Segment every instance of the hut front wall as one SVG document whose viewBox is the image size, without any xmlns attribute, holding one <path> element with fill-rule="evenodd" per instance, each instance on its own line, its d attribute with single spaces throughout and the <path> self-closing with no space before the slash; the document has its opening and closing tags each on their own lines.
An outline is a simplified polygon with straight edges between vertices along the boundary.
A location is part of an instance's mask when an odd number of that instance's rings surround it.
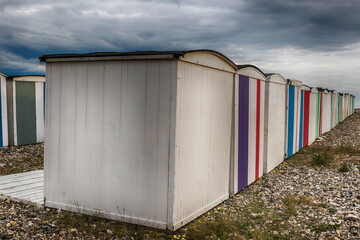
<svg viewBox="0 0 360 240">
<path fill-rule="evenodd" d="M 264 172 L 265 174 L 269 172 L 280 164 L 284 160 L 285 154 L 285 148 L 280 146 L 285 146 L 285 131 L 286 109 L 286 97 L 287 85 L 270 82 L 266 83 L 267 93 L 267 98 L 265 102 L 265 107 L 268 108 L 268 118 L 264 120 L 268 122 L 265 125 L 265 137 L 267 137 L 267 140 L 265 140 L 264 155 Z"/>
<path fill-rule="evenodd" d="M 299 140 L 300 122 L 301 100 L 301 86 L 291 85 L 289 86 L 288 105 L 288 115 L 287 120 L 288 122 L 287 127 L 288 125 L 287 144 L 287 157 L 291 156 L 299 150 Z"/>
<path fill-rule="evenodd" d="M 329 93 L 323 93 L 322 102 L 322 110 L 321 134 L 323 134 L 329 131 L 331 127 L 331 94 Z"/>
<path fill-rule="evenodd" d="M 234 193 L 238 192 L 256 180 L 263 175 L 264 139 L 264 124 L 265 102 L 265 81 L 246 76 L 236 74 L 235 77 L 235 113 L 234 156 L 233 191 Z"/>
<path fill-rule="evenodd" d="M 317 116 L 318 100 L 318 93 L 314 92 L 315 93 L 310 93 L 309 113 L 309 144 L 310 144 L 315 141 L 316 137 Z"/>
<path fill-rule="evenodd" d="M 44 192 L 47 206 L 91 214 L 101 214 L 105 217 L 154 227 L 163 228 L 167 227 L 169 146 L 171 86 L 176 79 L 176 62 L 169 60 L 110 61 L 47 63 L 46 71 L 47 79 L 46 91 L 47 99 L 45 149 L 45 171 Z"/>
<path fill-rule="evenodd" d="M 233 73 L 185 62 L 179 61 L 178 70 L 176 112 L 176 138 L 175 142 L 174 185 L 174 208 L 172 213 L 174 229 L 185 224 L 219 203 L 227 198 L 229 193 L 230 152 L 231 146 L 233 99 Z"/>
</svg>

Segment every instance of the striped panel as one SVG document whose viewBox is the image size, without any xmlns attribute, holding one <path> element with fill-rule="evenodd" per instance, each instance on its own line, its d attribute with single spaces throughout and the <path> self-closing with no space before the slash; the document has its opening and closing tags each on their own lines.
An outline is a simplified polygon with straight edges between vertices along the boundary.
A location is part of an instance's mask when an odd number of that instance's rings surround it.
<svg viewBox="0 0 360 240">
<path fill-rule="evenodd" d="M 289 157 L 293 155 L 293 148 L 294 130 L 294 109 L 295 87 L 293 86 L 289 86 L 289 93 L 288 112 L 288 134 L 287 157 Z"/>
<path fill-rule="evenodd" d="M 304 91 L 304 115 L 303 126 L 304 124 L 303 131 L 303 147 L 307 146 L 308 145 L 309 135 L 309 124 L 310 100 L 310 91 Z"/>
<path fill-rule="evenodd" d="M 320 93 L 320 102 L 319 117 L 319 136 L 321 136 L 322 122 L 322 114 L 323 108 L 322 103 L 323 99 L 323 95 L 324 94 Z"/>
<path fill-rule="evenodd" d="M 298 150 L 298 147 L 299 131 L 300 113 L 299 112 L 300 93 L 300 87 L 295 87 L 296 89 L 296 100 L 295 98 L 296 104 L 296 113 L 295 118 L 296 116 L 295 134 L 295 141 L 294 152 L 295 154 Z"/>
<path fill-rule="evenodd" d="M 0 77 L 0 95 L 1 93 L 0 98 L 0 147 L 4 146 L 3 143 L 3 131 L 2 116 L 3 118 L 2 113 L 2 96 L 1 92 L 2 88 L 1 89 L 1 84 L 2 82 Z"/>
<path fill-rule="evenodd" d="M 255 175 L 255 179 L 256 181 L 259 177 L 259 166 L 260 142 L 260 114 L 261 106 L 260 108 L 261 96 L 261 82 L 258 78 L 257 83 L 257 95 L 256 114 L 256 164 Z"/>
<path fill-rule="evenodd" d="M 302 149 L 303 145 L 303 126 L 304 110 L 304 90 L 301 90 L 301 94 L 300 107 L 300 124 L 299 129 L 300 127 L 299 134 L 299 150 Z"/>
<path fill-rule="evenodd" d="M 238 113 L 238 191 L 244 188 L 248 185 L 248 143 L 249 121 L 249 77 L 239 75 L 239 99 L 238 106 L 239 104 Z"/>
</svg>

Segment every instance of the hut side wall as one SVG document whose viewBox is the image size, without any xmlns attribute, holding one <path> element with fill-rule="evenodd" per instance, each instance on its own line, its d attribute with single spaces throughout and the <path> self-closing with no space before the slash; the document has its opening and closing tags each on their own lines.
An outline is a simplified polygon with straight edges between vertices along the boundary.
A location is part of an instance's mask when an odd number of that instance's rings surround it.
<svg viewBox="0 0 360 240">
<path fill-rule="evenodd" d="M 75 62 L 67 63 L 47 63 L 46 107 L 45 168 L 44 192 L 47 206 L 91 214 L 100 214 L 109 218 L 165 229 L 167 225 L 168 189 L 168 168 L 169 156 L 171 84 L 176 78 L 176 61 L 166 60 L 140 61 Z"/>
<path fill-rule="evenodd" d="M 265 136 L 267 136 L 266 146 L 264 148 L 264 174 L 269 172 L 281 163 L 284 159 L 285 155 L 285 151 L 284 147 L 280 147 L 285 145 L 285 130 L 286 108 L 286 97 L 287 85 L 268 82 L 267 81 L 266 86 L 268 92 L 267 97 L 265 102 L 265 106 L 268 110 L 268 118 L 264 120 L 267 121 L 265 129 Z"/>
<path fill-rule="evenodd" d="M 233 73 L 222 71 L 207 67 L 180 61 L 178 69 L 176 112 L 176 125 L 175 158 L 174 170 L 175 174 L 174 185 L 174 229 L 190 221 L 227 198 L 229 195 L 230 151 L 232 130 L 233 88 Z"/>
<path fill-rule="evenodd" d="M 309 125 L 310 117 L 309 119 L 310 111 L 310 91 L 304 90 L 302 90 L 303 94 L 303 126 L 302 137 L 302 141 L 300 141 L 302 144 L 301 148 L 302 147 L 304 147 L 308 145 L 309 143 Z"/>
<path fill-rule="evenodd" d="M 316 137 L 317 116 L 318 100 L 318 93 L 316 92 L 312 93 L 310 93 L 309 113 L 309 144 L 310 144 L 315 141 Z"/>
<path fill-rule="evenodd" d="M 325 111 L 324 118 L 323 133 L 328 132 L 331 128 L 331 93 L 327 93 L 326 95 L 325 93 L 324 104 L 325 102 L 324 109 Z"/>
<path fill-rule="evenodd" d="M 7 103 L 6 82 L 6 78 L 2 76 L 0 76 L 0 117 L 1 120 L 0 125 L 0 147 L 4 146 L 8 146 L 8 129 L 7 110 Z"/>
<path fill-rule="evenodd" d="M 301 103 L 300 104 L 301 98 L 301 86 L 297 86 L 291 85 L 289 87 L 288 109 L 288 119 L 287 117 L 288 125 L 288 129 L 287 150 L 287 157 L 291 156 L 299 150 L 300 119 Z"/>
<path fill-rule="evenodd" d="M 237 104 L 235 107 L 235 121 L 234 154 L 234 171 L 232 181 L 234 181 L 232 192 L 236 193 L 258 179 L 263 175 L 264 139 L 265 91 L 265 81 L 242 75 L 236 74 L 235 77 L 235 103 Z"/>
<path fill-rule="evenodd" d="M 46 83 L 40 82 L 36 82 L 35 85 L 36 112 L 36 141 L 39 142 L 43 142 L 44 140 L 44 106 L 44 84 Z"/>
</svg>

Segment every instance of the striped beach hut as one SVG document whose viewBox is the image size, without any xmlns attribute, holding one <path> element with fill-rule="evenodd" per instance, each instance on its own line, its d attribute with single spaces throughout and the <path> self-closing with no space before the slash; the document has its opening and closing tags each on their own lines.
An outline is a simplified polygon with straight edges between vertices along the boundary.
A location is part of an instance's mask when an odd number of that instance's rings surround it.
<svg viewBox="0 0 360 240">
<path fill-rule="evenodd" d="M 318 116 L 318 106 L 319 108 L 318 99 L 318 92 L 317 88 L 313 87 L 312 87 L 310 92 L 309 103 L 309 133 L 308 144 L 310 144 L 316 140 L 318 136 L 317 132 Z"/>
<path fill-rule="evenodd" d="M 269 80 L 266 82 L 265 95 L 265 105 L 264 142 L 263 172 L 265 174 L 269 172 L 277 166 L 284 160 L 285 156 L 286 127 L 287 99 L 287 94 L 288 89 L 287 84 L 287 80 L 280 74 L 266 74 Z"/>
<path fill-rule="evenodd" d="M 238 70 L 235 76 L 235 118 L 234 151 L 233 178 L 232 176 L 233 182 L 231 188 L 231 193 L 236 193 L 258 179 L 263 175 L 264 137 L 264 124 L 265 102 L 265 84 L 267 79 L 264 73 L 258 68 L 252 65 L 238 65 Z"/>
<path fill-rule="evenodd" d="M 310 93 L 311 89 L 310 87 L 306 85 L 302 85 L 301 90 L 301 99 L 300 106 L 301 104 L 300 111 L 300 117 L 299 144 L 299 150 L 308 145 L 309 135 L 309 129 L 310 99 Z"/>
<path fill-rule="evenodd" d="M 7 93 L 8 115 L 9 145 L 23 145 L 44 142 L 44 129 L 45 107 L 45 75 L 23 75 L 21 76 L 7 76 Z"/>
<path fill-rule="evenodd" d="M 338 93 L 339 97 L 338 108 L 339 108 L 338 112 L 338 116 L 339 122 L 342 122 L 344 119 L 344 94 L 342 93 Z"/>
<path fill-rule="evenodd" d="M 291 156 L 299 150 L 299 146 L 300 124 L 301 102 L 301 92 L 302 82 L 297 80 L 288 80 L 289 84 L 288 89 L 288 99 L 287 134 L 287 140 L 286 144 L 287 148 L 287 157 Z"/>
<path fill-rule="evenodd" d="M 331 129 L 331 93 L 327 90 L 329 89 L 322 89 L 322 104 L 321 123 L 321 134 L 323 134 L 327 132 Z"/>
<path fill-rule="evenodd" d="M 8 125 L 7 112 L 6 85 L 6 78 L 7 76 L 3 73 L 0 72 L 0 147 L 7 146 L 8 144 Z"/>
<path fill-rule="evenodd" d="M 338 123 L 338 93 L 334 90 L 332 90 L 330 91 L 331 95 L 331 126 L 330 126 L 331 128 L 335 127 Z"/>
</svg>

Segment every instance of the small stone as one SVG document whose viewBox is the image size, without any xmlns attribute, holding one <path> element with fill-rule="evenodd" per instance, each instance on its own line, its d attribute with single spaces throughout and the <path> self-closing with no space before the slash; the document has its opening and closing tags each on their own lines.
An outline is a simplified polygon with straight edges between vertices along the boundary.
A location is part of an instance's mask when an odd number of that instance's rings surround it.
<svg viewBox="0 0 360 240">
<path fill-rule="evenodd" d="M 359 218 L 356 216 L 352 214 L 348 214 L 345 219 L 351 221 L 357 221 Z"/>
<path fill-rule="evenodd" d="M 71 228 L 73 229 L 70 229 L 70 233 L 75 234 L 79 233 L 77 232 L 79 231 L 75 228 Z"/>
<path fill-rule="evenodd" d="M 106 234 L 112 235 L 114 233 L 109 229 L 108 228 L 106 232 L 108 233 Z"/>
</svg>

